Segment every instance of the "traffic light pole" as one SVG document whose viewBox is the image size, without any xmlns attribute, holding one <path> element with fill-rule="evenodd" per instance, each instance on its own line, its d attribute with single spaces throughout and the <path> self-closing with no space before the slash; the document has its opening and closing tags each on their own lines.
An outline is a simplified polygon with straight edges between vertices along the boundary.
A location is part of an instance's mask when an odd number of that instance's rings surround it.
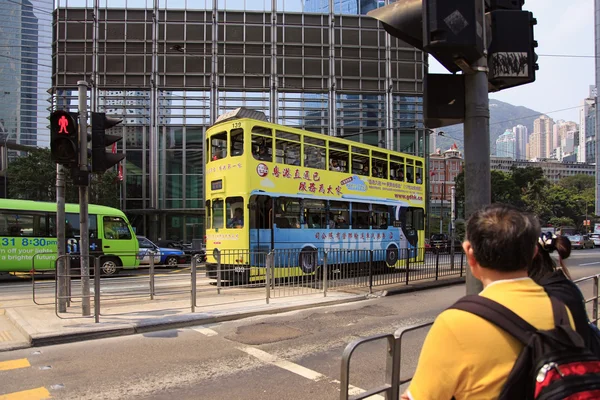
<svg viewBox="0 0 600 400">
<path fill-rule="evenodd" d="M 65 257 L 66 253 L 65 224 L 65 178 L 63 166 L 57 163 L 56 176 L 57 215 L 56 223 L 57 245 L 58 249 L 57 253 L 58 257 L 56 267 L 58 271 L 58 279 L 56 283 L 58 286 L 58 308 L 59 312 L 64 313 L 67 311 L 67 286 L 68 264 Z"/>
<path fill-rule="evenodd" d="M 490 144 L 489 131 L 489 111 L 487 54 L 482 57 L 471 67 L 472 71 L 465 74 L 465 113 L 464 132 L 465 186 L 465 213 L 467 217 L 479 209 L 490 204 L 491 200 Z M 466 289 L 467 295 L 479 293 L 483 288 L 481 282 L 473 277 L 470 268 L 466 268 Z"/>
<path fill-rule="evenodd" d="M 79 186 L 80 218 L 80 262 L 81 278 L 82 300 L 82 316 L 91 316 L 90 299 L 90 281 L 89 248 L 88 200 L 89 172 L 88 166 L 87 121 L 87 93 L 88 85 L 86 81 L 78 81 L 79 109 L 79 143 L 80 147 L 79 152 L 79 169 L 82 175 L 86 175 L 87 183 Z"/>
</svg>

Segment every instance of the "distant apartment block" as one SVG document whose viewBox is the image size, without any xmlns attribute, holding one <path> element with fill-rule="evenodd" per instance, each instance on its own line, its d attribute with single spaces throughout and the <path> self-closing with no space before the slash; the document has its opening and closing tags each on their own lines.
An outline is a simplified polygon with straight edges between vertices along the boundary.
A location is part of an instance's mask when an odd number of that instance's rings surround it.
<svg viewBox="0 0 600 400">
<path fill-rule="evenodd" d="M 517 158 L 517 143 L 516 134 L 512 130 L 508 129 L 501 135 L 500 135 L 496 141 L 496 155 L 499 157 Z"/>
<path fill-rule="evenodd" d="M 595 176 L 595 165 L 586 163 L 572 162 L 562 162 L 555 160 L 536 161 L 514 160 L 510 158 L 491 156 L 491 169 L 506 172 L 511 172 L 512 167 L 515 166 L 519 168 L 532 167 L 541 167 L 546 178 L 553 183 L 557 183 L 561 178 L 581 174 Z"/>
</svg>

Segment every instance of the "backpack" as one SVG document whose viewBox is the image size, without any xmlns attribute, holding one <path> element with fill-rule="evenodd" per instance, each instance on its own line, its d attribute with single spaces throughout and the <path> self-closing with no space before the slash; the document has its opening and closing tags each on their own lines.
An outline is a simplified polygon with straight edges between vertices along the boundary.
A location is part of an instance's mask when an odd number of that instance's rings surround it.
<svg viewBox="0 0 600 400">
<path fill-rule="evenodd" d="M 600 360 L 585 347 L 583 340 L 570 326 L 568 313 L 564 304 L 550 296 L 554 318 L 555 328 L 548 330 L 538 330 L 506 307 L 490 299 L 476 295 L 460 298 L 451 308 L 465 311 L 476 315 L 496 325 L 523 343 L 524 347 L 520 353 L 500 393 L 499 400 L 531 399 L 540 400 L 556 400 L 560 399 L 577 400 L 600 399 Z"/>
</svg>

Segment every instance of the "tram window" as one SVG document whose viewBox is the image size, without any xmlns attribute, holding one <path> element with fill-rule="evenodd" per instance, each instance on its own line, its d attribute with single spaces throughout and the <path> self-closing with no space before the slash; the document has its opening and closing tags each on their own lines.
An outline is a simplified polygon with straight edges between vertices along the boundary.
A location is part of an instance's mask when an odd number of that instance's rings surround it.
<svg viewBox="0 0 600 400">
<path fill-rule="evenodd" d="M 205 204 L 207 206 L 205 207 L 206 213 L 206 229 L 211 229 L 212 225 L 211 208 L 211 204 L 210 200 L 207 200 Z"/>
<path fill-rule="evenodd" d="M 213 229 L 219 229 L 224 227 L 224 203 L 222 199 L 217 199 L 212 201 L 212 209 L 213 221 L 212 225 Z"/>
<path fill-rule="evenodd" d="M 389 214 L 388 207 L 383 205 L 373 205 L 372 224 L 374 229 L 386 229 L 388 226 Z"/>
<path fill-rule="evenodd" d="M 305 222 L 308 228 L 325 228 L 327 224 L 326 223 L 326 202 L 322 200 L 304 200 L 304 210 Z"/>
<path fill-rule="evenodd" d="M 213 161 L 221 159 L 227 157 L 227 132 L 223 132 L 210 136 L 211 152 L 211 160 Z"/>
<path fill-rule="evenodd" d="M 277 131 L 277 135 L 276 144 L 275 148 L 276 162 L 288 165 L 299 166 L 300 162 L 301 144 L 297 142 L 282 139 L 278 138 L 285 133 L 285 138 L 292 134 Z"/>
<path fill-rule="evenodd" d="M 328 224 L 330 228 L 343 229 L 348 229 L 350 225 L 349 202 L 331 201 L 329 207 Z"/>
<path fill-rule="evenodd" d="M 333 171 L 344 172 L 348 172 L 349 157 L 348 153 L 343 151 L 334 150 L 330 149 L 329 152 L 329 170 Z"/>
<path fill-rule="evenodd" d="M 407 159 L 406 166 L 406 181 L 409 183 L 414 183 L 414 161 L 410 159 Z"/>
<path fill-rule="evenodd" d="M 325 169 L 325 149 L 315 146 L 304 144 L 304 166 L 310 168 Z"/>
<path fill-rule="evenodd" d="M 226 228 L 239 229 L 243 228 L 244 224 L 244 201 L 242 197 L 228 197 L 226 200 L 226 215 L 227 221 Z"/>
<path fill-rule="evenodd" d="M 368 157 L 352 154 L 352 173 L 360 175 L 369 176 L 370 174 L 369 161 Z"/>
<path fill-rule="evenodd" d="M 244 133 L 243 129 L 239 128 L 238 129 L 234 129 L 230 132 L 231 142 L 230 151 L 232 156 L 239 156 L 243 155 L 244 149 Z"/>
<path fill-rule="evenodd" d="M 263 161 L 267 161 L 272 162 L 272 138 L 256 135 L 252 135 L 252 153 L 255 159 Z"/>
<path fill-rule="evenodd" d="M 397 181 L 405 181 L 404 158 L 392 155 L 390 155 L 390 178 Z"/>
<path fill-rule="evenodd" d="M 272 217 L 271 213 L 272 209 L 272 200 L 269 196 L 260 195 L 256 196 L 250 196 L 250 206 L 249 210 L 250 220 L 250 228 L 255 229 L 268 229 L 272 227 Z"/>
<path fill-rule="evenodd" d="M 370 212 L 368 204 L 358 203 L 352 203 L 352 216 L 351 223 L 353 229 L 370 229 L 369 218 L 369 214 Z"/>
<path fill-rule="evenodd" d="M 277 200 L 275 216 L 275 223 L 278 228 L 300 228 L 301 214 L 301 210 L 300 199 L 294 198 L 278 198 Z"/>
<path fill-rule="evenodd" d="M 372 176 L 375 177 L 386 179 L 388 178 L 387 171 L 387 161 L 373 158 L 372 161 Z"/>
<path fill-rule="evenodd" d="M 424 177 L 423 174 L 422 162 L 418 161 L 416 163 L 416 168 L 415 183 L 419 184 L 423 184 Z"/>
</svg>

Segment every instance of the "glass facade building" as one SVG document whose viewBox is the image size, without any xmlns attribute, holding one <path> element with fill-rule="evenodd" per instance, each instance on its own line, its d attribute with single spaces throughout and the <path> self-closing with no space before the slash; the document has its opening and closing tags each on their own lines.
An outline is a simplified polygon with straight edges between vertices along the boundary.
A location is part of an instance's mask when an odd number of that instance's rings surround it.
<svg viewBox="0 0 600 400">
<path fill-rule="evenodd" d="M 203 236 L 203 138 L 205 130 L 220 114 L 243 106 L 264 112 L 271 121 L 328 135 L 333 135 L 424 156 L 426 150 L 423 125 L 423 81 L 425 58 L 422 52 L 386 34 L 374 19 L 360 14 L 382 5 L 383 1 L 361 0 L 204 0 L 132 0 L 60 0 L 54 16 L 53 63 L 54 107 L 76 110 L 76 82 L 83 79 L 90 83 L 90 109 L 123 118 L 124 122 L 113 129 L 125 139 L 118 144 L 127 157 L 123 165 L 122 207 L 138 231 L 151 237 L 190 241 Z"/>
<path fill-rule="evenodd" d="M 8 141 L 26 145 L 45 147 L 49 145 L 48 114 L 48 92 L 51 88 L 52 58 L 52 22 L 53 0 L 29 0 L 9 1 L 0 1 L 0 141 L 3 146 Z"/>
</svg>

